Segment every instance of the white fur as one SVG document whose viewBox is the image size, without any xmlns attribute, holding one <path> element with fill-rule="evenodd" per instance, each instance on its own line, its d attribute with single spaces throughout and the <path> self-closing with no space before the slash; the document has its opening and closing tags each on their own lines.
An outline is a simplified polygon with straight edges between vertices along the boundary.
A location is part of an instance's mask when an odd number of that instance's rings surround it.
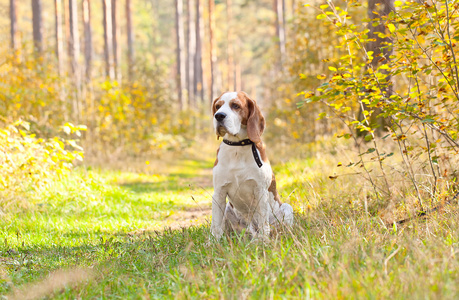
<svg viewBox="0 0 459 300">
<path fill-rule="evenodd" d="M 223 122 L 223 126 L 225 127 L 227 132 L 231 135 L 235 136 L 240 132 L 241 128 L 241 116 L 233 111 L 230 106 L 230 101 L 237 98 L 237 92 L 227 92 L 221 96 L 220 100 L 224 100 L 224 104 L 218 109 L 216 113 L 222 112 L 227 115 Z M 216 129 L 218 124 L 217 119 L 213 118 L 214 129 Z"/>
<path fill-rule="evenodd" d="M 232 146 L 222 143 L 218 155 L 218 163 L 213 170 L 213 180 L 214 192 L 212 206 L 212 220 L 211 231 L 214 237 L 220 239 L 228 223 L 233 225 L 238 224 L 248 228 L 254 237 L 266 239 L 269 235 L 271 225 L 282 223 L 290 226 L 293 222 L 293 210 L 291 206 L 285 203 L 281 205 L 274 199 L 274 195 L 268 191 L 272 178 L 272 170 L 269 162 L 263 162 L 262 168 L 258 166 L 253 157 L 251 145 L 243 146 Z M 224 125 L 227 132 L 223 138 L 234 141 L 239 141 L 248 138 L 246 126 L 241 124 L 241 116 L 233 111 L 228 103 L 237 97 L 237 92 L 227 92 L 221 98 L 225 103 L 216 113 L 223 112 L 227 115 Z M 234 208 L 225 202 L 227 197 Z M 217 129 L 217 123 L 214 117 L 214 128 Z"/>
</svg>

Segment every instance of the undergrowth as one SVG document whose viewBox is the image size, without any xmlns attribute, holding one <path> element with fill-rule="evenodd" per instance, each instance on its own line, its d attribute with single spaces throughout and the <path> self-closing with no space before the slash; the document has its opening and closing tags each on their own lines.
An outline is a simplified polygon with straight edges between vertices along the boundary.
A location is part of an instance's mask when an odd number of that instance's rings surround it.
<svg viewBox="0 0 459 300">
<path fill-rule="evenodd" d="M 179 161 L 167 170 L 151 161 L 136 172 L 120 172 L 79 168 L 70 176 L 58 181 L 42 196 L 42 200 L 18 214 L 8 214 L 0 222 L 2 235 L 0 239 L 0 293 L 14 299 L 21 299 L 30 295 L 40 295 L 58 299 L 79 298 L 227 298 L 231 299 L 290 298 L 431 298 L 454 299 L 458 293 L 459 265 L 456 258 L 459 252 L 458 216 L 456 207 L 450 204 L 421 218 L 415 218 L 401 225 L 384 216 L 386 208 L 366 197 L 372 188 L 370 183 L 362 184 L 360 176 L 341 174 L 338 165 L 349 154 L 344 146 L 331 148 L 332 143 L 325 141 L 315 158 L 273 163 L 283 201 L 294 204 L 297 221 L 292 229 L 275 230 L 268 244 L 252 243 L 249 235 L 226 236 L 219 242 L 209 242 L 209 225 L 205 219 L 189 218 L 181 229 L 166 229 L 178 222 L 176 216 L 188 211 L 204 211 L 208 216 L 211 199 L 211 161 Z"/>
<path fill-rule="evenodd" d="M 34 133 L 30 131 L 30 124 L 21 120 L 9 125 L 0 127 L 0 214 L 10 206 L 27 206 L 28 202 L 26 198 L 35 192 L 38 193 L 55 178 L 65 176 L 73 166 L 75 162 L 83 160 L 83 150 L 72 136 L 80 136 L 80 131 L 86 128 L 67 123 L 61 127 L 61 131 L 66 135 L 64 138 L 59 136 L 45 139 L 37 137 Z"/>
</svg>

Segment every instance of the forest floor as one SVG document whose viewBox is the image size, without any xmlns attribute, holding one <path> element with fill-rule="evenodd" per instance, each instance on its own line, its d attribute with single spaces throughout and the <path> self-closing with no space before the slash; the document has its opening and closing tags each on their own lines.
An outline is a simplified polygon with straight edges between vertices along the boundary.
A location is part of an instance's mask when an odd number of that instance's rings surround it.
<svg viewBox="0 0 459 300">
<path fill-rule="evenodd" d="M 247 235 L 226 236 L 219 242 L 209 241 L 209 228 L 212 187 L 211 180 L 212 160 L 190 160 L 176 161 L 166 167 L 153 162 L 146 164 L 142 171 L 132 172 L 79 167 L 69 177 L 53 182 L 41 195 L 31 195 L 27 204 L 5 213 L 0 220 L 0 299 L 40 299 L 44 297 L 60 299 L 77 299 L 226 298 L 230 299 L 317 298 L 335 299 L 340 298 L 431 298 L 451 299 L 459 297 L 459 216 L 455 207 L 449 207 L 431 214 L 425 219 L 414 220 L 402 226 L 391 226 L 379 215 L 365 213 L 360 193 L 355 187 L 356 177 L 329 179 L 338 161 L 318 157 L 276 164 L 274 168 L 282 198 L 294 206 L 297 212 L 295 225 L 292 229 L 273 232 L 269 244 L 253 243 Z"/>
</svg>

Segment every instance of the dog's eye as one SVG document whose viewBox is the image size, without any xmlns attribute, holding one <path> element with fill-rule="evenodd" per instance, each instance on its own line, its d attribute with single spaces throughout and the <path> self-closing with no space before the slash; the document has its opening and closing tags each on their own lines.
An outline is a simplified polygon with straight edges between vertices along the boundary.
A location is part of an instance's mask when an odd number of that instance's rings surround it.
<svg viewBox="0 0 459 300">
<path fill-rule="evenodd" d="M 219 110 L 221 107 L 221 105 L 216 105 L 216 110 Z"/>
<path fill-rule="evenodd" d="M 234 103 L 233 105 L 232 103 L 232 108 L 234 109 L 238 109 L 241 107 L 239 105 Z"/>
</svg>

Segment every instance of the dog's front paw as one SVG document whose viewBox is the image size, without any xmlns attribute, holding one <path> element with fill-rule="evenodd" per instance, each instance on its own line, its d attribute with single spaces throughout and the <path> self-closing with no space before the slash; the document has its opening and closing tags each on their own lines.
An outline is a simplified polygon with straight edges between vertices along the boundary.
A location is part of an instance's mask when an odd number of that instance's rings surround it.
<svg viewBox="0 0 459 300">
<path fill-rule="evenodd" d="M 224 231 L 222 227 L 216 226 L 211 226 L 211 232 L 213 237 L 217 240 L 219 240 L 222 236 Z"/>
<path fill-rule="evenodd" d="M 252 239 L 250 243 L 261 244 L 268 244 L 270 241 L 269 237 L 263 234 L 256 234 Z"/>
</svg>

